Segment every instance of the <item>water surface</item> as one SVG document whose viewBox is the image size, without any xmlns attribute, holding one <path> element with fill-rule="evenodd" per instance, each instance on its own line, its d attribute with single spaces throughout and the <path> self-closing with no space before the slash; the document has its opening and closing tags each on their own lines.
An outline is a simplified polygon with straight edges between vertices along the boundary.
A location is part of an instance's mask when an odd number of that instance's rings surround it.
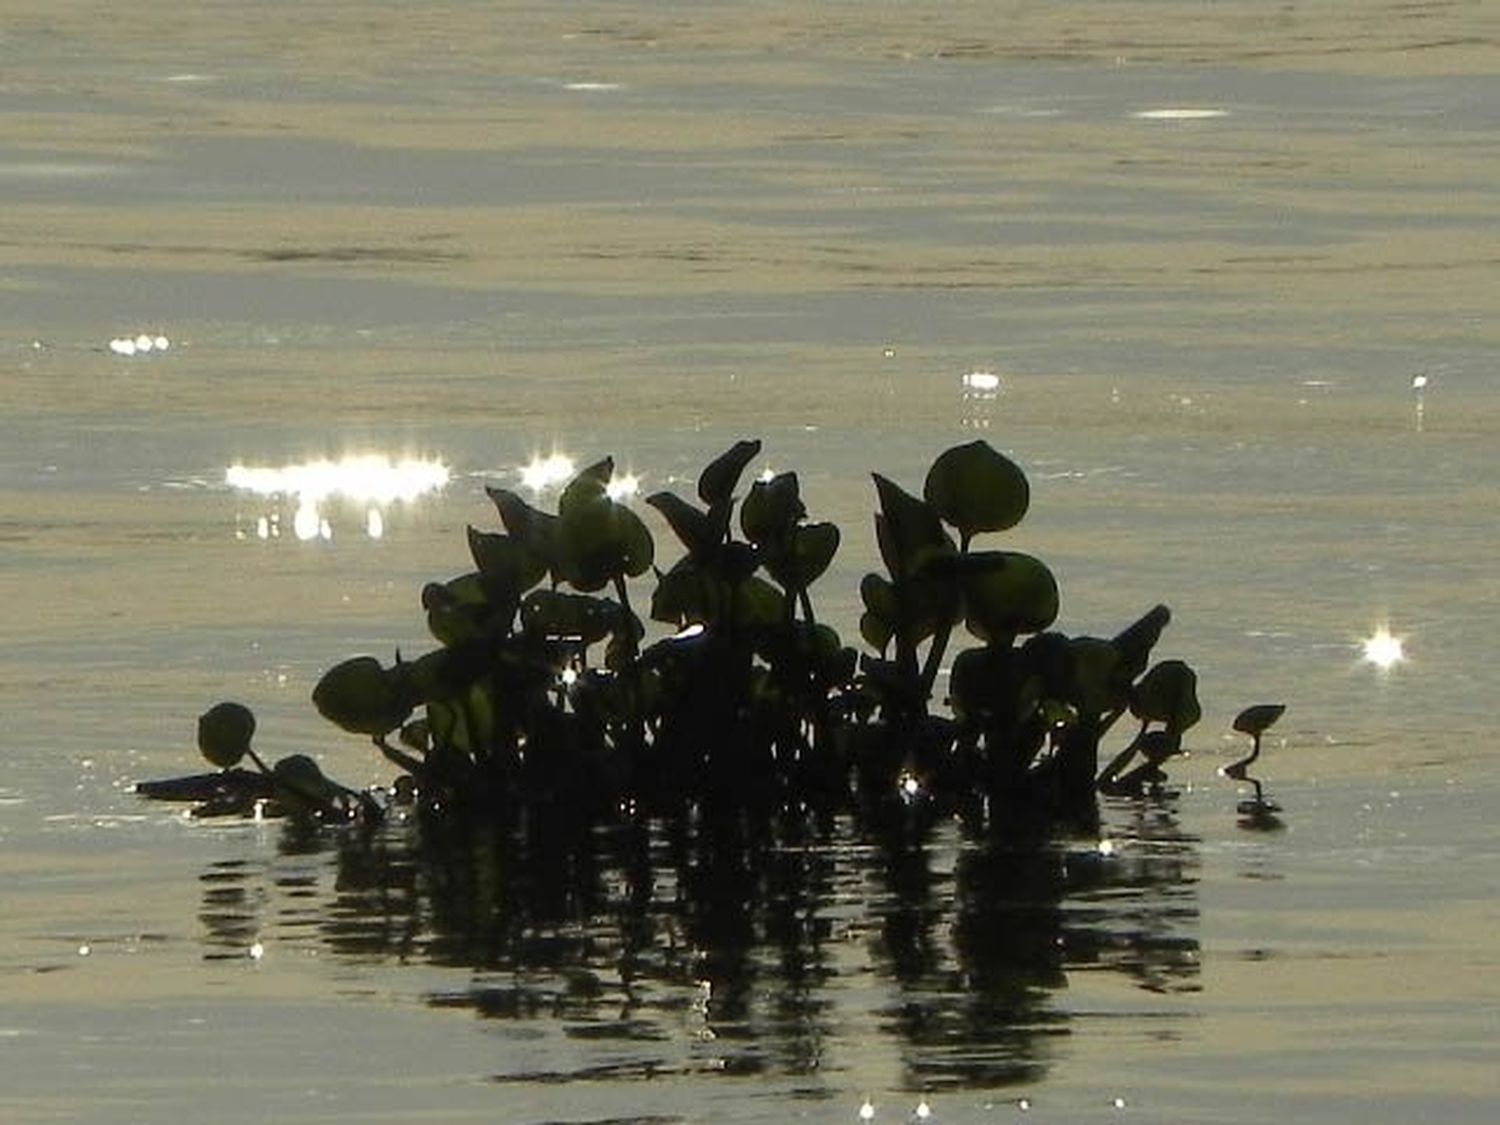
<svg viewBox="0 0 1500 1125">
<path fill-rule="evenodd" d="M 1489 751 L 1497 482 L 1500 122 L 1495 33 L 1484 5 L 951 5 L 903 8 L 621 4 L 595 10 L 358 4 L 256 8 L 14 5 L 0 34 L 0 604 L 0 696 L 13 748 L 0 788 L 0 1060 L 5 1113 L 19 1120 L 330 1119 L 745 1121 L 904 1120 L 925 1103 L 936 1121 L 1079 1120 L 1487 1121 L 1495 1096 L 1497 772 Z M 221 697 L 255 706 L 265 754 L 309 752 L 350 783 L 388 781 L 376 756 L 318 720 L 306 699 L 321 670 L 344 655 L 424 646 L 417 590 L 466 568 L 462 527 L 492 521 L 482 484 L 510 482 L 535 453 L 614 454 L 651 488 L 678 487 L 737 437 L 761 436 L 769 467 L 798 469 L 811 510 L 846 529 L 839 562 L 817 590 L 821 613 L 853 634 L 858 576 L 874 565 L 872 468 L 915 487 L 938 450 L 979 435 L 1012 453 L 1032 475 L 1034 509 L 1014 538 L 1059 573 L 1067 630 L 1104 632 L 1165 599 L 1176 614 L 1161 651 L 1197 665 L 1206 712 L 1172 800 L 1106 807 L 1100 833 L 1018 854 L 937 825 L 915 838 L 854 821 L 778 826 L 745 849 L 726 826 L 445 841 L 396 827 L 366 839 L 259 824 L 205 826 L 137 801 L 131 782 L 193 769 L 192 719 Z M 454 475 L 440 494 L 386 506 L 374 539 L 365 503 L 327 502 L 328 537 L 291 535 L 295 507 L 229 488 L 225 469 L 367 452 L 440 458 Z M 1239 749 L 1228 722 L 1246 703 L 1288 703 L 1267 753 L 1267 783 L 1286 810 L 1279 832 L 1246 831 L 1217 767 Z M 1361 660 L 1361 642 L 1383 623 L 1404 639 L 1408 661 L 1384 672 Z M 108 341 L 141 332 L 167 336 L 169 349 L 123 358 Z M 993 394 L 963 381 L 974 370 L 999 375 Z"/>
</svg>

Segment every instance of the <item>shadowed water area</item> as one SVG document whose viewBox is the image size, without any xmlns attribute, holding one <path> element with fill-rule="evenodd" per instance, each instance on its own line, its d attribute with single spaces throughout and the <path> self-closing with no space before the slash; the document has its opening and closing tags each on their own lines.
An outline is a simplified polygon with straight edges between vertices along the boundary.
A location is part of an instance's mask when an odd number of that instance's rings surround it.
<svg viewBox="0 0 1500 1125">
<path fill-rule="evenodd" d="M 721 1122 L 932 1121 L 1487 1122 L 1500 1095 L 1493 685 L 1500 410 L 1500 40 L 1489 4 L 1352 4 L 570 5 L 9 5 L 0 17 L 0 702 L 10 745 L 0 781 L 0 1119 L 18 1120 Z M 1062 586 L 1062 629 L 1110 635 L 1160 600 L 1175 614 L 1158 653 L 1193 662 L 1205 711 L 1164 797 L 1104 801 L 1098 829 L 1020 845 L 915 816 L 640 819 L 590 829 L 534 818 L 481 831 L 395 820 L 369 831 L 190 820 L 135 797 L 136 780 L 195 771 L 194 718 L 220 698 L 254 706 L 264 755 L 307 753 L 349 785 L 388 784 L 392 767 L 315 714 L 309 691 L 343 657 L 427 649 L 421 584 L 469 569 L 464 525 L 496 526 L 484 485 L 513 487 L 536 455 L 614 456 L 643 486 L 688 492 L 700 466 L 741 436 L 766 443 L 751 471 L 797 469 L 809 510 L 845 532 L 833 569 L 813 588 L 820 618 L 856 638 L 860 576 L 877 566 L 872 469 L 914 488 L 939 450 L 981 436 L 1026 468 L 1032 511 L 1005 543 L 1047 559 Z M 442 461 L 448 483 L 411 497 L 257 495 L 226 473 L 353 454 Z M 1287 704 L 1258 764 L 1281 821 L 1247 825 L 1222 767 L 1246 749 L 1230 720 L 1260 701 Z M 1364 647 L 1382 626 L 1401 641 L 1401 661 L 1379 668 Z M 672 536 L 640 505 L 668 561 Z"/>
</svg>

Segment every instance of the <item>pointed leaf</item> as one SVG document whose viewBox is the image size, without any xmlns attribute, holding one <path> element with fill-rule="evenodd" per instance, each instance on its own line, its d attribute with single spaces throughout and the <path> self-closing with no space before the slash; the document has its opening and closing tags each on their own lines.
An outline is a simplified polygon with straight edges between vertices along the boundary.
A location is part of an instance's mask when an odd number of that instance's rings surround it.
<svg viewBox="0 0 1500 1125">
<path fill-rule="evenodd" d="M 515 492 L 505 489 L 490 487 L 485 490 L 499 512 L 501 520 L 507 532 L 540 557 L 550 569 L 555 569 L 556 549 L 555 545 L 557 517 L 532 506 Z"/>
<path fill-rule="evenodd" d="M 698 495 L 701 500 L 712 507 L 726 502 L 731 498 L 745 468 L 761 449 L 761 442 L 757 440 L 742 440 L 711 462 L 701 473 L 698 482 Z"/>
<path fill-rule="evenodd" d="M 562 578 L 580 591 L 591 592 L 602 588 L 618 578 L 638 576 L 650 568 L 654 555 L 654 543 L 647 527 L 633 511 L 601 494 L 597 499 L 585 500 L 580 496 L 563 506 L 559 526 L 560 567 Z"/>
<path fill-rule="evenodd" d="M 1151 652 L 1172 617 L 1167 606 L 1159 604 L 1145 614 L 1115 637 L 1112 642 L 1120 655 L 1120 674 L 1125 684 L 1132 682 L 1146 670 Z"/>
<path fill-rule="evenodd" d="M 662 491 L 646 497 L 645 503 L 656 509 L 666 520 L 681 542 L 694 557 L 703 558 L 712 552 L 722 541 L 722 532 L 716 527 L 713 516 L 670 492 Z"/>
<path fill-rule="evenodd" d="M 578 472 L 573 479 L 565 488 L 559 499 L 559 517 L 565 518 L 570 508 L 581 504 L 592 503 L 607 498 L 607 488 L 613 477 L 614 465 L 612 457 L 607 457 Z"/>
<path fill-rule="evenodd" d="M 471 554 L 491 599 L 511 604 L 527 591 L 542 581 L 548 571 L 545 560 L 516 537 L 506 534 L 482 532 L 470 526 L 467 531 Z"/>
<path fill-rule="evenodd" d="M 898 579 L 915 574 L 935 555 L 950 554 L 955 551 L 954 544 L 942 527 L 937 511 L 932 506 L 908 493 L 893 482 L 877 473 L 873 474 L 881 507 L 876 519 L 877 537 L 883 559 L 892 577 Z"/>
</svg>

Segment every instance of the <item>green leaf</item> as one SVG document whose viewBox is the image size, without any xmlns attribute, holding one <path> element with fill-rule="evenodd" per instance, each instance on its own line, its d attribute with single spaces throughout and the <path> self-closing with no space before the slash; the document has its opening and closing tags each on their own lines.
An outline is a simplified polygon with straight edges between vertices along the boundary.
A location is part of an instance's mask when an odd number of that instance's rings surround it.
<svg viewBox="0 0 1500 1125">
<path fill-rule="evenodd" d="M 728 503 L 732 497 L 741 475 L 748 464 L 761 451 L 761 442 L 757 440 L 742 440 L 711 462 L 701 473 L 697 484 L 699 498 L 711 507 Z"/>
<path fill-rule="evenodd" d="M 790 593 L 805 590 L 828 569 L 840 545 L 840 532 L 835 524 L 820 522 L 794 527 L 785 550 L 767 558 L 767 569 L 774 580 Z"/>
<path fill-rule="evenodd" d="M 785 606 L 785 599 L 783 594 L 763 578 L 753 575 L 742 581 L 733 589 L 732 602 L 735 625 L 742 627 L 777 627 L 782 623 Z"/>
<path fill-rule="evenodd" d="M 361 656 L 343 662 L 326 671 L 313 691 L 313 701 L 319 713 L 347 731 L 381 737 L 399 728 L 410 715 L 411 709 L 400 668 L 387 670 L 373 657 Z"/>
<path fill-rule="evenodd" d="M 785 541 L 799 521 L 805 517 L 806 509 L 800 497 L 799 481 L 795 472 L 785 472 L 766 480 L 759 480 L 753 483 L 740 508 L 741 527 L 748 540 L 762 547 L 777 547 Z"/>
<path fill-rule="evenodd" d="M 197 727 L 197 743 L 202 754 L 210 763 L 222 769 L 228 769 L 238 764 L 250 750 L 250 745 L 257 724 L 250 709 L 236 702 L 220 702 L 199 717 Z"/>
<path fill-rule="evenodd" d="M 1179 660 L 1167 660 L 1154 665 L 1135 687 L 1131 707 L 1132 714 L 1143 722 L 1154 721 L 1163 723 L 1169 732 L 1179 734 L 1198 722 L 1201 717 L 1201 709 L 1196 694 L 1197 676 L 1188 665 Z"/>
<path fill-rule="evenodd" d="M 289 797 L 295 802 L 320 810 L 330 810 L 344 797 L 350 794 L 348 790 L 327 778 L 314 759 L 301 753 L 277 759 L 272 769 L 272 774 L 282 797 Z"/>
<path fill-rule="evenodd" d="M 1074 676 L 1078 698 L 1084 711 L 1092 716 L 1101 716 L 1124 708 L 1128 702 L 1128 693 L 1120 690 L 1117 684 L 1120 654 L 1112 642 L 1096 637 L 1074 637 L 1071 642 L 1074 658 Z"/>
<path fill-rule="evenodd" d="M 701 559 L 709 555 L 722 541 L 722 530 L 717 527 L 713 516 L 670 492 L 662 491 L 647 497 L 644 502 L 656 509 L 665 518 L 675 534 L 693 557 Z"/>
<path fill-rule="evenodd" d="M 505 604 L 513 604 L 527 591 L 541 582 L 547 572 L 547 564 L 543 557 L 526 546 L 521 540 L 506 534 L 482 532 L 470 526 L 467 531 L 471 554 L 492 600 Z"/>
<path fill-rule="evenodd" d="M 1025 473 L 1012 461 L 981 439 L 948 449 L 934 461 L 925 481 L 924 497 L 947 523 L 958 529 L 965 542 L 978 532 L 1007 530 L 1020 522 L 1029 507 L 1030 489 Z"/>
<path fill-rule="evenodd" d="M 954 544 L 942 527 L 937 511 L 932 506 L 908 493 L 890 480 L 876 473 L 874 477 L 881 508 L 876 517 L 877 542 L 890 575 L 897 580 L 916 574 L 934 557 L 955 552 Z"/>
<path fill-rule="evenodd" d="M 426 611 L 429 630 L 436 639 L 446 646 L 454 646 L 486 637 L 498 623 L 502 630 L 508 625 L 508 620 L 496 623 L 494 609 L 485 592 L 482 577 L 478 572 L 471 572 L 443 583 L 429 583 L 423 588 L 421 602 Z"/>
<path fill-rule="evenodd" d="M 1112 642 L 1120 655 L 1119 673 L 1124 685 L 1131 683 L 1146 670 L 1151 652 L 1172 617 L 1167 606 L 1159 604 L 1145 614 L 1115 637 Z"/>
<path fill-rule="evenodd" d="M 557 517 L 534 507 L 513 491 L 490 487 L 485 490 L 499 512 L 502 523 L 508 533 L 543 560 L 550 569 L 555 570 Z"/>
<path fill-rule="evenodd" d="M 706 624 L 721 619 L 728 592 L 722 583 L 706 573 L 690 556 L 682 559 L 664 574 L 660 574 L 652 596 L 650 616 L 654 620 L 677 626 L 698 623 Z"/>
<path fill-rule="evenodd" d="M 1017 552 L 975 552 L 968 556 L 972 568 L 963 579 L 966 626 L 977 638 L 987 642 L 1007 642 L 1020 634 L 1042 632 L 1054 622 L 1059 610 L 1059 593 L 1055 578 L 1045 564 L 1032 556 Z"/>
<path fill-rule="evenodd" d="M 598 501 L 607 497 L 607 488 L 614 475 L 614 463 L 612 457 L 607 457 L 578 472 L 573 479 L 565 488 L 559 499 L 559 517 L 563 517 L 570 506 Z"/>
<path fill-rule="evenodd" d="M 1259 704 L 1246 708 L 1237 715 L 1233 721 L 1232 728 L 1238 732 L 1257 737 L 1276 722 L 1286 710 L 1285 704 Z"/>
<path fill-rule="evenodd" d="M 597 498 L 585 500 L 581 493 L 562 505 L 559 527 L 560 566 L 562 578 L 581 592 L 591 592 L 601 589 L 618 578 L 638 576 L 650 568 L 654 555 L 654 543 L 646 525 L 631 509 L 604 496 L 601 492 Z"/>
</svg>

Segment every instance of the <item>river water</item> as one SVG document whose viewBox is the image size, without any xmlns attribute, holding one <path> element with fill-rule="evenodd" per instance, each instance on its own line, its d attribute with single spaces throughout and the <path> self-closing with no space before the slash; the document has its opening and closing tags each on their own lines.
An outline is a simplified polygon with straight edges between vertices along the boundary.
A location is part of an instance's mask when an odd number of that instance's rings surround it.
<svg viewBox="0 0 1500 1125">
<path fill-rule="evenodd" d="M 0 805 L 0 1120 L 495 1120 L 530 1122 L 1015 1121 L 1490 1121 L 1500 1093 L 1493 714 L 1500 411 L 1500 26 L 1491 3 L 735 4 L 45 4 L 16 0 L 0 10 L 0 700 L 9 748 Z M 190 821 L 133 795 L 135 780 L 195 771 L 194 717 L 222 697 L 255 707 L 263 755 L 306 751 L 351 784 L 387 780 L 375 754 L 318 719 L 306 697 L 323 668 L 351 653 L 422 649 L 421 583 L 465 570 L 464 525 L 493 526 L 483 484 L 512 484 L 536 455 L 613 456 L 647 488 L 688 489 L 698 466 L 746 435 L 764 439 L 763 467 L 798 469 L 811 512 L 845 528 L 841 557 L 816 591 L 822 615 L 853 635 L 859 575 L 874 567 L 872 469 L 917 488 L 933 455 L 977 435 L 1008 451 L 1032 476 L 1033 512 L 1009 540 L 1053 565 L 1069 631 L 1108 633 L 1163 600 L 1175 617 L 1159 651 L 1194 663 L 1206 712 L 1167 798 L 1105 805 L 1100 834 L 1011 851 L 940 824 L 917 836 L 844 820 L 745 836 L 730 824 L 429 840 L 405 824 L 370 835 Z M 407 500 L 263 496 L 227 482 L 230 466 L 277 467 L 355 454 L 442 461 L 446 486 Z M 1229 721 L 1252 702 L 1285 702 L 1260 775 L 1284 810 L 1274 826 L 1246 826 L 1219 768 L 1244 748 Z M 1401 642 L 1401 661 L 1374 664 L 1364 646 L 1382 628 Z"/>
</svg>

